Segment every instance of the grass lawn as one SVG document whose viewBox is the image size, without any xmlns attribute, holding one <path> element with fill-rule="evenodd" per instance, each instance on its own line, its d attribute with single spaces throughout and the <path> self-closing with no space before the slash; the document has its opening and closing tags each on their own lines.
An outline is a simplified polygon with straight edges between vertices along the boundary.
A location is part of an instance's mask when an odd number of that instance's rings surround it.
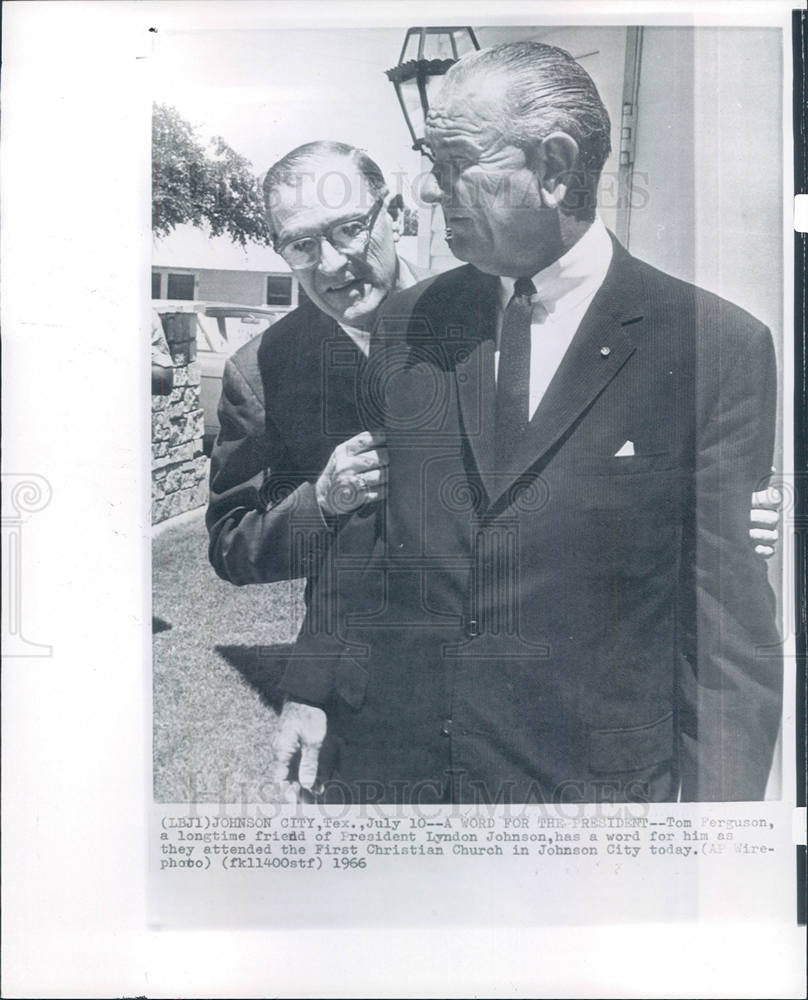
<svg viewBox="0 0 808 1000">
<path fill-rule="evenodd" d="M 203 508 L 192 519 L 163 527 L 153 540 L 153 666 L 154 798 L 162 802 L 209 801 L 213 802 L 262 801 L 268 797 L 261 785 L 269 780 L 272 761 L 271 742 L 276 727 L 279 702 L 276 687 L 290 643 L 295 639 L 303 612 L 302 581 L 238 588 L 217 578 L 208 561 Z"/>
</svg>

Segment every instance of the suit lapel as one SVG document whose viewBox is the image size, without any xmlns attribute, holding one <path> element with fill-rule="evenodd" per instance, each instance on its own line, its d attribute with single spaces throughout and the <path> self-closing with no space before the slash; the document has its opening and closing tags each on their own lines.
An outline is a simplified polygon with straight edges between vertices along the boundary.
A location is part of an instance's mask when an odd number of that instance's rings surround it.
<svg viewBox="0 0 808 1000">
<path fill-rule="evenodd" d="M 301 318 L 300 333 L 290 360 L 294 368 L 285 370 L 284 405 L 278 419 L 287 430 L 291 441 L 305 442 L 313 461 L 321 462 L 320 471 L 336 445 L 355 435 L 362 429 L 360 388 L 365 356 L 335 321 L 312 306 Z M 317 420 L 312 420 L 312 414 L 317 414 Z"/>
<path fill-rule="evenodd" d="M 524 436 L 515 449 L 506 469 L 487 479 L 496 483 L 487 491 L 492 505 L 529 468 L 544 458 L 594 402 L 635 351 L 634 339 L 640 328 L 644 305 L 640 280 L 627 252 L 615 242 L 614 255 L 604 283 L 590 305 L 572 342 L 536 411 Z"/>
<path fill-rule="evenodd" d="M 331 439 L 338 438 L 340 442 L 351 437 L 362 429 L 360 415 L 363 411 L 361 395 L 363 369 L 365 365 L 365 356 L 354 342 L 335 322 L 321 345 L 324 367 L 321 380 L 325 393 L 323 401 L 323 414 L 326 419 L 325 431 Z"/>
<path fill-rule="evenodd" d="M 499 282 L 498 278 L 473 271 L 475 280 L 471 283 L 467 295 L 463 295 L 463 308 L 459 328 L 463 342 L 456 351 L 454 368 L 459 406 L 465 440 L 467 441 L 483 485 L 490 498 L 495 485 L 490 475 L 496 464 L 494 451 L 495 405 L 495 374 L 494 361 Z"/>
</svg>

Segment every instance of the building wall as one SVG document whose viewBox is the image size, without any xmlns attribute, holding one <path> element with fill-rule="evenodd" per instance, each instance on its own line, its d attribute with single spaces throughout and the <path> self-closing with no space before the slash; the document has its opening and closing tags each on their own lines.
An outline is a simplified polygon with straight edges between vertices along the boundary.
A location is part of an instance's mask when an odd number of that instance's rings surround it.
<svg viewBox="0 0 808 1000">
<path fill-rule="evenodd" d="M 195 278 L 194 287 L 194 300 L 221 302 L 258 306 L 267 306 L 267 277 L 275 272 L 266 272 L 226 269 L 183 268 L 153 267 L 152 272 L 161 274 L 161 298 L 167 298 L 168 274 L 193 274 Z M 292 303 L 288 308 L 294 308 L 297 303 L 297 281 L 292 277 Z M 276 272 L 279 276 L 288 276 L 289 272 Z"/>
<path fill-rule="evenodd" d="M 266 277 L 263 273 L 222 270 L 201 270 L 196 272 L 198 276 L 196 298 L 203 300 L 260 305 L 266 305 Z"/>
<path fill-rule="evenodd" d="M 782 116 L 780 80 L 782 38 L 779 29 L 727 27 L 715 28 L 644 27 L 643 33 L 635 162 L 635 190 L 641 178 L 649 195 L 643 208 L 631 211 L 629 246 L 633 252 L 666 271 L 707 288 L 743 306 L 771 326 L 779 342 L 782 329 L 783 246 L 782 223 Z"/>
</svg>

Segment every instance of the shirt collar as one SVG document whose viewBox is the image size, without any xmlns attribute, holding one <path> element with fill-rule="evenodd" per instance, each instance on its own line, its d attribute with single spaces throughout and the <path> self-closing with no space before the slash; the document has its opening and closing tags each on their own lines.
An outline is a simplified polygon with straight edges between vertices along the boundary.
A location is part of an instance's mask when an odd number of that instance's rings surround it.
<svg viewBox="0 0 808 1000">
<path fill-rule="evenodd" d="M 586 298 L 594 294 L 603 282 L 610 263 L 613 251 L 612 241 L 600 217 L 596 217 L 595 221 L 578 241 L 559 259 L 531 277 L 536 289 L 534 301 L 539 300 L 549 314 L 573 308 Z M 511 277 L 500 277 L 500 301 L 503 310 L 512 298 L 515 279 Z"/>
<path fill-rule="evenodd" d="M 417 283 L 418 279 L 411 265 L 405 258 L 398 256 L 398 273 L 395 291 L 399 291 L 410 288 Z"/>
</svg>

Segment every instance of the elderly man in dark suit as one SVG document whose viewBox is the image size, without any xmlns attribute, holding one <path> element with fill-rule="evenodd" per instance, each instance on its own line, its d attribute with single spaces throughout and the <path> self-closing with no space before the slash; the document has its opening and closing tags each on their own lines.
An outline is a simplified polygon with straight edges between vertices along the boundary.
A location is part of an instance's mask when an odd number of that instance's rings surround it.
<svg viewBox="0 0 808 1000">
<path fill-rule="evenodd" d="M 306 719 L 323 719 L 344 744 L 332 795 L 352 800 L 581 801 L 761 799 L 766 785 L 781 712 L 781 675 L 773 598 L 762 562 L 747 543 L 749 497 L 771 469 L 776 401 L 775 359 L 769 330 L 742 309 L 632 258 L 603 227 L 594 208 L 598 178 L 610 148 L 608 115 L 587 73 L 564 51 L 528 41 L 471 54 L 453 67 L 428 118 L 427 138 L 435 165 L 423 196 L 443 207 L 452 252 L 468 264 L 387 299 L 364 378 L 363 399 L 381 399 L 389 456 L 389 500 L 345 538 L 332 578 L 335 626 L 306 641 L 283 683 Z"/>
<path fill-rule="evenodd" d="M 288 262 L 306 293 L 307 301 L 242 348 L 225 365 L 219 412 L 221 430 L 212 453 L 208 521 L 211 561 L 219 576 L 239 585 L 307 577 L 306 602 L 327 583 L 328 554 L 333 540 L 344 527 L 346 537 L 364 526 L 362 515 L 386 493 L 386 460 L 380 418 L 364 413 L 359 390 L 367 362 L 370 332 L 381 304 L 391 291 L 413 285 L 417 275 L 396 252 L 390 194 L 378 165 L 366 153 L 343 143 L 319 141 L 294 149 L 271 168 L 264 181 L 276 248 Z M 317 752 L 325 734 L 323 719 L 290 702 L 282 712 L 279 749 L 281 771 L 303 733 L 306 750 L 301 773 L 304 784 L 313 782 Z M 319 612 L 330 600 L 323 597 L 306 623 L 303 636 L 327 631 Z"/>
</svg>

